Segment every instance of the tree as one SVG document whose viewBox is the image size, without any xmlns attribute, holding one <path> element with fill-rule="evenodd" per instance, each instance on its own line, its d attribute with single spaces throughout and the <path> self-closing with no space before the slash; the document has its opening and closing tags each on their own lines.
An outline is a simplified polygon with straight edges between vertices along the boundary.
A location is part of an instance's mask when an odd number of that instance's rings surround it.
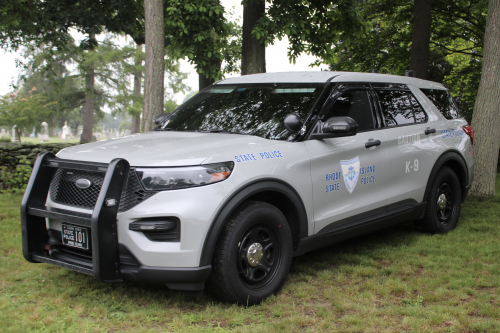
<svg viewBox="0 0 500 333">
<path fill-rule="evenodd" d="M 416 77 L 423 79 L 427 79 L 428 75 L 429 50 L 430 46 L 429 47 L 431 32 L 431 24 L 432 20 L 431 9 L 431 4 L 432 0 L 415 0 L 413 8 L 413 29 L 411 49 L 410 69 L 415 71 Z"/>
<path fill-rule="evenodd" d="M 164 31 L 163 0 L 145 0 L 145 24 L 146 46 L 145 73 L 145 89 L 144 110 L 142 122 L 142 127 L 144 131 L 150 131 L 154 125 L 152 121 L 154 117 L 163 113 L 164 95 Z"/>
<path fill-rule="evenodd" d="M 472 121 L 472 125 L 475 131 L 474 144 L 475 159 L 474 176 L 474 180 L 471 190 L 471 195 L 478 197 L 490 197 L 495 195 L 495 181 L 497 170 L 498 157 L 500 144 L 500 135 L 498 131 L 500 127 L 500 57 L 498 56 L 500 53 L 500 0 L 489 0 L 488 13 L 484 43 L 484 57 L 481 78 Z"/>
<path fill-rule="evenodd" d="M 43 93 L 49 102 L 53 102 L 51 108 L 54 112 L 50 114 L 47 121 L 49 125 L 49 132 L 53 135 L 53 127 L 62 126 L 66 120 L 76 130 L 83 121 L 86 95 L 90 92 L 85 88 L 86 78 L 91 67 L 94 78 L 94 89 L 91 90 L 93 103 L 92 118 L 87 126 L 91 128 L 104 117 L 102 107 L 106 104 L 112 107 L 121 102 L 122 97 L 114 91 L 123 91 L 123 86 L 128 86 L 130 73 L 136 70 L 132 63 L 125 67 L 126 59 L 133 58 L 136 54 L 136 48 L 128 46 L 118 48 L 113 42 L 113 36 L 107 35 L 93 51 L 86 51 L 75 45 L 72 38 L 68 37 L 69 43 L 63 48 L 56 48 L 50 44 L 30 45 L 23 54 L 27 61 L 21 64 L 25 71 L 23 78 L 25 85 L 38 87 L 38 93 Z M 76 65 L 76 69 L 70 70 L 66 67 L 70 65 Z M 142 50 L 138 57 L 144 56 Z M 84 109 L 80 108 L 84 104 Z"/>
<path fill-rule="evenodd" d="M 133 97 L 133 101 L 132 108 L 128 110 L 132 117 L 131 128 L 131 134 L 140 133 L 140 125 L 142 106 L 143 102 L 141 90 L 142 85 L 141 84 L 142 75 L 143 71 L 142 64 L 144 58 L 141 45 L 137 43 L 136 50 L 136 54 L 134 58 L 134 65 L 133 74 L 134 80 Z"/>
<path fill-rule="evenodd" d="M 22 56 L 25 60 L 17 62 L 23 70 L 20 81 L 23 85 L 22 92 L 33 87 L 37 87 L 37 94 L 42 94 L 46 99 L 48 104 L 47 108 L 51 111 L 42 121 L 48 122 L 49 136 L 54 136 L 54 129 L 57 127 L 62 127 L 65 121 L 75 128 L 81 123 L 81 117 L 77 109 L 84 104 L 85 93 L 83 82 L 78 74 L 72 73 L 68 70 L 67 65 L 76 63 L 76 52 L 79 50 L 75 46 L 72 51 L 70 46 L 64 49 L 54 49 L 46 45 L 37 46 L 30 44 L 22 51 Z"/>
<path fill-rule="evenodd" d="M 241 66 L 241 74 L 244 75 L 256 73 L 266 73 L 265 43 L 251 34 L 257 22 L 265 16 L 265 0 L 248 0 L 244 2 L 243 13 L 243 26 Z"/>
<path fill-rule="evenodd" d="M 317 0 L 305 1 L 273 0 L 268 9 L 265 17 L 259 19 L 253 30 L 252 34 L 257 39 L 262 41 L 267 45 L 273 43 L 276 38 L 280 40 L 287 35 L 290 44 L 288 54 L 289 60 L 293 62 L 302 53 L 312 54 L 320 58 L 322 62 L 331 63 L 335 60 L 335 48 L 342 47 L 348 48 L 358 43 L 358 37 L 362 35 L 366 29 L 357 6 L 358 1 L 344 0 Z"/>
<path fill-rule="evenodd" d="M 49 114 L 51 110 L 48 110 L 45 97 L 41 94 L 36 93 L 36 87 L 32 87 L 26 94 L 22 94 L 19 92 L 8 94 L 0 98 L 0 124 L 11 127 L 16 126 L 15 129 L 18 137 L 21 138 L 21 133 L 41 123 L 41 119 Z"/>
<path fill-rule="evenodd" d="M 200 90 L 218 80 L 226 73 L 238 70 L 236 65 L 241 56 L 241 30 L 236 23 L 227 21 L 224 17 L 224 9 L 218 1 L 206 0 L 168 0 L 165 15 L 165 27 L 166 35 L 170 37 L 167 47 L 173 58 L 178 59 L 186 57 L 190 63 L 194 64 L 197 72 L 200 76 L 199 85 Z M 227 64 L 221 69 L 222 60 Z"/>
<path fill-rule="evenodd" d="M 85 93 L 84 114 L 83 119 L 83 129 L 80 140 L 80 143 L 87 143 L 92 141 L 93 125 L 94 104 L 95 98 L 94 99 L 95 87 L 95 77 L 94 64 L 90 62 L 87 66 L 83 67 L 86 73 L 85 78 L 85 82 L 86 86 Z M 96 41 L 94 32 L 89 35 L 89 39 L 92 43 Z"/>
<path fill-rule="evenodd" d="M 67 34 L 69 28 L 75 28 L 89 37 L 80 44 L 81 49 L 91 52 L 97 45 L 96 36 L 103 31 L 106 26 L 112 26 L 116 29 L 124 30 L 136 26 L 134 15 L 119 15 L 125 9 L 129 9 L 138 2 L 133 0 L 122 1 L 118 0 L 108 0 L 104 1 L 96 0 L 73 0 L 17 1 L 0 5 L 0 14 L 13 17 L 0 24 L 3 30 L 0 36 L 0 42 L 4 46 L 16 47 L 34 40 L 39 43 L 50 43 L 55 47 L 65 47 L 67 42 L 64 38 Z M 95 78 L 93 68 L 90 63 L 86 68 L 88 72 L 86 76 L 86 89 L 84 124 L 81 139 L 82 143 L 91 142 L 93 123 L 93 112 L 95 101 L 95 94 L 94 90 Z"/>
<path fill-rule="evenodd" d="M 112 63 L 114 72 L 117 73 L 115 78 L 116 84 L 112 87 L 117 91 L 116 95 L 110 96 L 108 104 L 110 106 L 113 115 L 119 114 L 122 116 L 132 117 L 131 126 L 131 133 L 138 133 L 140 129 L 138 126 L 134 131 L 134 121 L 140 127 L 140 115 L 142 111 L 143 99 L 141 92 L 142 86 L 140 78 L 143 74 L 144 68 L 143 64 L 144 53 L 141 47 L 137 47 L 132 44 L 121 48 L 121 55 L 116 57 L 119 61 Z M 167 51 L 164 63 L 165 69 L 165 92 L 164 96 L 165 102 L 164 112 L 169 112 L 166 106 L 173 98 L 172 93 L 185 92 L 189 91 L 189 87 L 183 82 L 187 77 L 187 73 L 181 72 L 179 62 L 171 57 L 170 52 Z M 133 85 L 131 88 L 130 79 L 131 75 L 133 78 Z"/>
<path fill-rule="evenodd" d="M 441 0 L 432 2 L 431 8 L 432 14 L 431 32 L 427 79 L 444 83 L 450 86 L 451 93 L 457 98 L 462 112 L 466 119 L 470 121 L 480 79 L 487 6 L 487 0 Z M 358 4 L 362 19 L 369 25 L 369 29 L 358 38 L 358 42 L 345 47 L 340 43 L 333 51 L 333 55 L 330 60 L 324 62 L 330 65 L 330 70 L 336 70 L 370 72 L 375 68 L 381 73 L 403 75 L 410 66 L 411 50 L 413 34 L 413 16 L 414 2 L 410 0 L 367 0 Z"/>
</svg>

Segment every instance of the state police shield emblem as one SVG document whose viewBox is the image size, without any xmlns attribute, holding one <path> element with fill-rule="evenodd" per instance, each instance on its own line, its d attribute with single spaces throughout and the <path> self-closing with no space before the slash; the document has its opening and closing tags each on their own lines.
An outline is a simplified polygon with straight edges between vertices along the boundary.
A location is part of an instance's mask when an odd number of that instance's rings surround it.
<svg viewBox="0 0 500 333">
<path fill-rule="evenodd" d="M 346 187 L 351 195 L 357 183 L 359 177 L 360 171 L 360 167 L 359 156 L 358 156 L 350 160 L 341 160 L 340 162 L 344 180 Z"/>
</svg>

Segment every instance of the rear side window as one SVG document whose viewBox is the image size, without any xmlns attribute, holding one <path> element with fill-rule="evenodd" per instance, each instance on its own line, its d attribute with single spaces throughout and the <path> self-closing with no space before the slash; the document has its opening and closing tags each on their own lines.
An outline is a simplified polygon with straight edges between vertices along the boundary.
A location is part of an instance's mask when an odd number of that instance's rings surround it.
<svg viewBox="0 0 500 333">
<path fill-rule="evenodd" d="M 357 91 L 353 90 L 342 93 L 337 99 L 331 109 L 325 114 L 324 119 L 327 119 L 331 117 L 348 116 L 355 120 L 358 124 L 358 132 L 374 130 L 374 125 L 370 100 L 367 91 Z"/>
<path fill-rule="evenodd" d="M 387 127 L 391 127 L 425 122 L 427 119 L 425 112 L 416 99 L 410 92 L 398 90 L 376 90 L 377 96 L 378 96 L 384 119 Z"/>
<path fill-rule="evenodd" d="M 454 102 L 452 97 L 448 90 L 426 89 L 420 89 L 433 103 L 446 119 L 455 119 L 462 118 L 455 103 Z"/>
</svg>

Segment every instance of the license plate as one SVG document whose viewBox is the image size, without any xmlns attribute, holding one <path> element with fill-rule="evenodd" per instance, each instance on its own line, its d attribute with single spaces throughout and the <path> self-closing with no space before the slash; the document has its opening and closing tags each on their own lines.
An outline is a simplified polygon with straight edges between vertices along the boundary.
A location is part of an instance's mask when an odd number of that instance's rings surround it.
<svg viewBox="0 0 500 333">
<path fill-rule="evenodd" d="M 62 241 L 63 245 L 66 245 L 82 249 L 89 250 L 89 244 L 88 237 L 89 233 L 87 228 L 74 226 L 72 225 L 62 224 Z"/>
</svg>

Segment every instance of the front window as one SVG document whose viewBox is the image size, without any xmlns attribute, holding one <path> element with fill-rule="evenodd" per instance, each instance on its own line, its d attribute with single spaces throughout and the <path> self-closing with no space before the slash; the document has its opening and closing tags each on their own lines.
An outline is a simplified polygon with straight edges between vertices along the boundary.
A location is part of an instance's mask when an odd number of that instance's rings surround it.
<svg viewBox="0 0 500 333">
<path fill-rule="evenodd" d="M 199 93 L 178 108 L 171 117 L 159 126 L 164 130 L 232 133 L 254 135 L 269 139 L 286 140 L 290 134 L 283 125 L 283 119 L 287 114 L 294 113 L 305 120 L 315 102 L 319 97 L 325 86 L 324 84 L 300 84 L 276 84 L 216 85 Z"/>
<path fill-rule="evenodd" d="M 372 114 L 371 103 L 367 91 L 359 91 L 353 90 L 342 93 L 337 99 L 332 107 L 324 117 L 323 119 L 327 120 L 331 117 L 347 116 L 355 120 L 358 124 L 358 132 L 369 131 L 374 129 L 374 123 Z"/>
</svg>

